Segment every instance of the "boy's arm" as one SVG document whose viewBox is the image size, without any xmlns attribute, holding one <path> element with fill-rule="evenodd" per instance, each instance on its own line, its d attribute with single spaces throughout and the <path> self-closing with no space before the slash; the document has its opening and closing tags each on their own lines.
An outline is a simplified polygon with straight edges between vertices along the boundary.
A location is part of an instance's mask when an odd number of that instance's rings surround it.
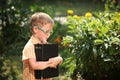
<svg viewBox="0 0 120 80">
<path fill-rule="evenodd" d="M 30 65 L 32 68 L 32 69 L 37 70 L 42 70 L 48 68 L 46 67 L 50 67 L 51 61 L 36 61 L 36 59 L 35 58 L 31 58 L 28 60 Z"/>
</svg>

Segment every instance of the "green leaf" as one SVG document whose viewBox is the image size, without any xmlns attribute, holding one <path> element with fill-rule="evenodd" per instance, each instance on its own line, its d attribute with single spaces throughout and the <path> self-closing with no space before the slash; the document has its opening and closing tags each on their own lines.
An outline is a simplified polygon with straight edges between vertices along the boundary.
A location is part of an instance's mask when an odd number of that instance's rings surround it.
<svg viewBox="0 0 120 80">
<path fill-rule="evenodd" d="M 101 30 L 102 34 L 106 34 L 108 32 L 109 28 L 107 27 L 102 27 Z"/>
<path fill-rule="evenodd" d="M 104 41 L 100 39 L 96 39 L 95 41 L 94 39 L 94 45 L 99 45 L 104 43 Z"/>
</svg>

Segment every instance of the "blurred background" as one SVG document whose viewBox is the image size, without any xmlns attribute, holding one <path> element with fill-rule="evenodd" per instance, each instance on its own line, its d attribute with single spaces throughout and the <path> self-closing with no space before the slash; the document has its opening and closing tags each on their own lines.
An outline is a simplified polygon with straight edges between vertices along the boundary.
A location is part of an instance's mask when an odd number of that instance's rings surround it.
<svg viewBox="0 0 120 80">
<path fill-rule="evenodd" d="M 120 80 L 120 46 L 120 35 L 119 37 L 120 31 L 119 33 L 120 27 L 120 1 L 118 0 L 0 0 L 0 80 L 22 80 L 22 72 L 23 68 L 22 63 L 22 51 L 24 46 L 30 37 L 31 35 L 29 28 L 29 19 L 32 14 L 36 12 L 45 12 L 47 13 L 54 19 L 55 23 L 54 32 L 48 40 L 50 42 L 59 44 L 59 54 L 64 58 L 64 62 L 63 63 L 60 67 L 60 76 L 53 79 L 54 80 Z M 107 34 L 110 33 L 112 34 Z"/>
</svg>

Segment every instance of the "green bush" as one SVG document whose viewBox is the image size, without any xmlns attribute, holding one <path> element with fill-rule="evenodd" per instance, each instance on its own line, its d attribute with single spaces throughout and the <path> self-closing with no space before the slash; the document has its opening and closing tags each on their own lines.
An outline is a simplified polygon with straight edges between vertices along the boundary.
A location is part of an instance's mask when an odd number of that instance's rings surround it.
<svg viewBox="0 0 120 80">
<path fill-rule="evenodd" d="M 51 11 L 55 9 L 52 9 L 44 7 L 37 6 L 37 5 L 38 4 L 34 5 L 35 4 L 29 5 L 29 3 L 26 5 L 22 3 L 25 1 L 17 0 L 19 1 L 13 0 L 8 0 L 3 2 L 5 2 L 5 5 L 1 6 L 0 7 L 0 65 L 1 63 L 0 70 L 0 79 L 5 80 L 22 80 L 22 60 L 21 62 L 22 56 L 22 50 L 24 46 L 30 37 L 29 22 L 29 17 L 32 13 L 36 12 L 41 11 L 45 12 L 49 14 L 53 17 L 54 15 L 54 11 Z"/>
<path fill-rule="evenodd" d="M 69 69 L 69 75 L 70 73 L 73 80 L 77 80 L 78 78 L 78 73 L 80 73 L 82 77 L 86 80 L 116 80 L 120 79 L 119 75 L 120 73 L 120 35 L 119 37 L 120 33 L 120 13 L 118 12 L 111 13 L 107 12 L 99 12 L 101 13 L 96 13 L 90 14 L 92 13 L 86 13 L 85 16 L 80 16 L 74 15 L 76 16 L 68 16 L 67 19 L 68 31 L 67 35 L 63 38 L 63 45 L 69 48 L 68 56 L 69 54 L 73 55 L 67 58 L 65 63 L 70 65 L 68 67 Z"/>
</svg>

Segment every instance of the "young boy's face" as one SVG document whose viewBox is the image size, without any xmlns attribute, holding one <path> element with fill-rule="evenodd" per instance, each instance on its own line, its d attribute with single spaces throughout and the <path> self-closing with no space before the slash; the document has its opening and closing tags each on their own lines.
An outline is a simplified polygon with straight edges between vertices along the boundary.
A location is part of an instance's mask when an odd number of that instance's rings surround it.
<svg viewBox="0 0 120 80">
<path fill-rule="evenodd" d="M 35 32 L 35 34 L 40 41 L 44 42 L 48 41 L 47 40 L 50 36 L 53 29 L 53 24 L 49 23 L 48 23 L 43 26 L 37 26 L 37 28 Z"/>
</svg>

